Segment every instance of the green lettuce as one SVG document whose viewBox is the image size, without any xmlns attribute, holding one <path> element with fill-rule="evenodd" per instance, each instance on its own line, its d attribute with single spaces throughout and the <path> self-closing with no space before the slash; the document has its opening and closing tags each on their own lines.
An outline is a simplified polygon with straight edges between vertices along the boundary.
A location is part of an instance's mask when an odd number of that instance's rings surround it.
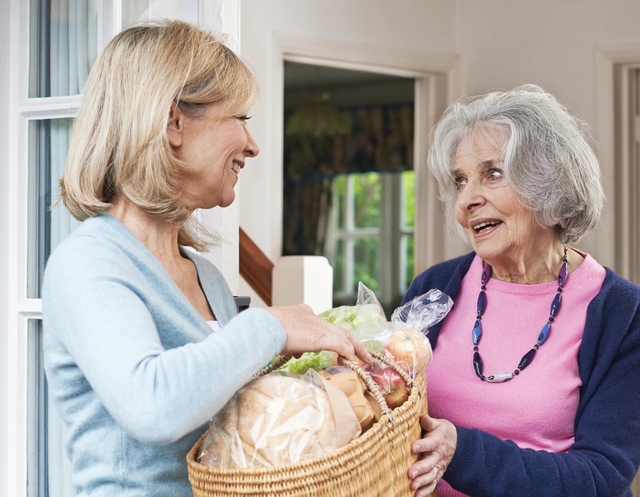
<svg viewBox="0 0 640 497">
<path fill-rule="evenodd" d="M 359 325 L 365 322 L 385 322 L 386 318 L 382 309 L 376 304 L 363 304 L 365 305 L 347 306 L 342 306 L 327 310 L 318 316 L 326 321 L 349 330 L 353 330 Z"/>
<path fill-rule="evenodd" d="M 309 369 L 313 369 L 319 371 L 326 369 L 331 366 L 336 355 L 334 352 L 326 351 L 320 351 L 316 352 L 309 352 L 305 353 L 299 358 L 292 358 L 277 370 L 284 371 L 295 374 L 305 374 Z"/>
</svg>

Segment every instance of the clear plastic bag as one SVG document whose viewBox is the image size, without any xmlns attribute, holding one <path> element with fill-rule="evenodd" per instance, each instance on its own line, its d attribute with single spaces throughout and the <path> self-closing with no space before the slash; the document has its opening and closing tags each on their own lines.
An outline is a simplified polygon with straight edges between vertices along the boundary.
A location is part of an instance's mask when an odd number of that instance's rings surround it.
<svg viewBox="0 0 640 497">
<path fill-rule="evenodd" d="M 228 469 L 243 469 L 261 467 L 275 467 L 294 463 L 307 458 L 317 457 L 337 449 L 335 419 L 327 393 L 319 375 L 312 369 L 303 375 L 294 375 L 278 372 L 273 372 L 253 380 L 239 390 L 213 419 L 201 446 L 198 458 L 198 462 L 212 467 Z"/>
<path fill-rule="evenodd" d="M 430 328 L 442 320 L 450 310 L 454 302 L 445 294 L 439 290 L 433 289 L 428 292 L 413 299 L 395 310 L 389 322 L 367 321 L 360 324 L 354 328 L 353 333 L 369 350 L 387 353 L 413 377 L 426 368 L 430 361 L 432 353 L 430 344 L 426 337 Z M 376 299 L 372 292 L 360 282 L 358 297 L 358 302 L 372 303 Z"/>
<path fill-rule="evenodd" d="M 341 317 L 332 321 L 340 325 L 341 320 L 353 325 L 351 331 L 364 345 L 370 351 L 381 352 L 389 356 L 413 377 L 425 370 L 432 358 L 431 345 L 427 338 L 428 330 L 443 319 L 451 309 L 453 302 L 448 296 L 439 290 L 435 289 L 416 297 L 394 311 L 390 322 L 379 318 L 384 315 L 384 311 L 374 293 L 360 282 L 356 306 L 344 306 L 324 312 L 320 317 Z M 409 394 L 406 385 L 397 373 L 387 366 L 376 361 L 373 365 L 364 367 L 380 387 L 390 409 L 402 404 Z M 367 313 L 360 313 L 365 305 Z M 372 315 L 371 319 L 365 318 Z"/>
<path fill-rule="evenodd" d="M 437 289 L 431 289 L 427 293 L 417 296 L 412 300 L 397 308 L 392 314 L 391 321 L 397 323 L 403 322 L 415 329 L 419 330 L 426 336 L 429 329 L 442 320 L 448 313 L 453 305 L 453 301 L 448 295 Z"/>
</svg>

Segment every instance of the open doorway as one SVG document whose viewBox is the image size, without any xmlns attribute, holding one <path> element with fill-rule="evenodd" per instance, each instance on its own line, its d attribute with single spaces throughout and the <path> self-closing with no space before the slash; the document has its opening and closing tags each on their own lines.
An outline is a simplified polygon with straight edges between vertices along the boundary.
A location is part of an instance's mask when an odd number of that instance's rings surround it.
<svg viewBox="0 0 640 497">
<path fill-rule="evenodd" d="M 359 280 L 374 291 L 389 314 L 399 304 L 414 274 L 414 229 L 415 195 L 414 148 L 415 78 L 287 61 L 284 61 L 283 228 L 283 255 L 322 255 L 327 257 L 334 270 L 333 305 L 354 304 Z"/>
</svg>

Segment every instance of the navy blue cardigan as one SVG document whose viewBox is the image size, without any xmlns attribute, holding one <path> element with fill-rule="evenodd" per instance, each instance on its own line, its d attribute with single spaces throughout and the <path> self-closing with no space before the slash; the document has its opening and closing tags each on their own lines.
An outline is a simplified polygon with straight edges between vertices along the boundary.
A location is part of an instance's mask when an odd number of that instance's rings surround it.
<svg viewBox="0 0 640 497">
<path fill-rule="evenodd" d="M 578 357 L 578 364 L 582 384 L 575 422 L 575 442 L 566 454 L 520 448 L 512 441 L 502 439 L 472 427 L 456 426 L 458 437 L 457 450 L 443 478 L 454 488 L 473 497 L 529 496 L 548 497 L 631 496 L 630 485 L 640 464 L 640 288 L 607 269 L 601 290 L 588 306 L 585 329 Z M 416 277 L 405 296 L 405 302 L 436 287 L 456 301 L 461 285 L 461 281 L 468 270 L 475 254 L 470 254 L 436 265 Z M 430 329 L 428 336 L 435 350 L 442 322 Z"/>
</svg>

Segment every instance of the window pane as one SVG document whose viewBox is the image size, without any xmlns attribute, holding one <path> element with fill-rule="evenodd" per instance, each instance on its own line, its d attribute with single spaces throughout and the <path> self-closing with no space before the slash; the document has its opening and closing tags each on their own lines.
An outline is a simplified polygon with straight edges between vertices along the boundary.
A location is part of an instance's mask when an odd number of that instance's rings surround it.
<svg viewBox="0 0 640 497">
<path fill-rule="evenodd" d="M 414 276 L 414 239 L 413 235 L 405 235 L 402 237 L 401 250 L 401 269 L 400 292 L 404 294 L 413 280 Z"/>
<path fill-rule="evenodd" d="M 336 246 L 335 257 L 333 263 L 333 271 L 334 269 L 333 278 L 334 283 L 333 286 L 333 292 L 338 293 L 342 292 L 344 288 L 344 279 L 345 251 L 345 244 L 343 240 L 337 240 Z"/>
<path fill-rule="evenodd" d="M 72 123 L 72 119 L 56 119 L 52 120 L 31 121 L 29 125 L 29 193 L 28 218 L 28 275 L 27 298 L 39 298 L 45 264 L 50 254 L 58 244 L 80 224 L 68 212 L 61 203 L 52 210 L 49 207 L 59 199 L 59 181 L 62 175 L 66 159 Z"/>
<path fill-rule="evenodd" d="M 362 238 L 354 240 L 353 244 L 354 248 L 353 260 L 354 262 L 354 273 L 353 286 L 350 291 L 357 294 L 358 284 L 360 281 L 374 292 L 378 290 L 380 255 L 379 245 L 379 240 L 376 236 L 375 238 Z"/>
<path fill-rule="evenodd" d="M 413 171 L 407 171 L 402 173 L 402 226 L 406 228 L 414 226 L 415 212 L 415 175 Z"/>
<path fill-rule="evenodd" d="M 354 227 L 359 228 L 376 228 L 380 227 L 380 210 L 381 188 L 380 175 L 377 173 L 366 173 L 364 174 L 353 174 L 354 216 Z"/>
<path fill-rule="evenodd" d="M 345 213 L 346 197 L 347 175 L 339 175 L 334 178 L 334 197 L 335 207 L 337 210 L 337 227 L 340 231 L 345 229 Z"/>
<path fill-rule="evenodd" d="M 81 93 L 90 70 L 97 56 L 97 27 L 98 23 L 97 8 L 98 0 L 30 0 L 30 74 L 29 97 L 46 97 L 76 95 Z"/>
<path fill-rule="evenodd" d="M 27 331 L 28 360 L 27 367 L 28 397 L 27 410 L 28 425 L 27 434 L 27 497 L 73 497 L 76 493 L 71 482 L 70 462 L 64 448 L 65 426 L 52 403 L 48 390 L 43 364 L 42 327 L 42 320 L 29 320 Z"/>
</svg>

